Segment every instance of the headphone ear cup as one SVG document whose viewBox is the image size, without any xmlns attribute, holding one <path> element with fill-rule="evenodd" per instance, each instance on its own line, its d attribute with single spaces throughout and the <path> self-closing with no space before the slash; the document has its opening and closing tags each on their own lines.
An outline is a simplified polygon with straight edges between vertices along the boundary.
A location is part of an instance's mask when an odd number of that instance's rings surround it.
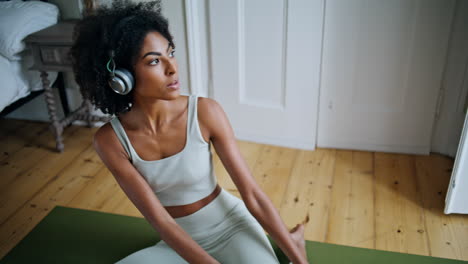
<svg viewBox="0 0 468 264">
<path fill-rule="evenodd" d="M 124 95 L 128 94 L 133 88 L 134 86 L 134 80 L 133 76 L 128 70 L 121 68 L 114 70 L 114 77 L 113 77 L 109 80 L 109 84 L 113 91 L 119 94 Z"/>
</svg>

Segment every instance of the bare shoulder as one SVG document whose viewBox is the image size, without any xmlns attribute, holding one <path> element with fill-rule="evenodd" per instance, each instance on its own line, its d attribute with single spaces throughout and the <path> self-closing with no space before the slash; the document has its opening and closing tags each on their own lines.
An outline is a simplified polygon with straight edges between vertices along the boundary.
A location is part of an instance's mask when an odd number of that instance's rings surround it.
<svg viewBox="0 0 468 264">
<path fill-rule="evenodd" d="M 198 97 L 198 117 L 200 125 L 206 129 L 210 135 L 210 139 L 215 139 L 213 138 L 227 131 L 225 130 L 232 130 L 227 116 L 223 108 L 220 103 L 213 99 L 204 97 Z"/>
<path fill-rule="evenodd" d="M 218 103 L 215 99 L 204 97 L 198 97 L 198 111 L 202 112 L 205 115 L 215 115 L 219 114 L 224 113 L 224 111 L 220 103 Z"/>
<path fill-rule="evenodd" d="M 110 123 L 106 123 L 98 129 L 94 135 L 93 144 L 94 148 L 98 154 L 102 157 L 108 153 L 119 153 L 123 155 L 128 159 L 128 155 L 119 141 Z"/>
<path fill-rule="evenodd" d="M 94 135 L 93 142 L 94 147 L 101 147 L 109 143 L 109 137 L 112 137 L 114 133 L 110 123 L 106 123 L 98 129 Z"/>
<path fill-rule="evenodd" d="M 205 125 L 209 126 L 215 123 L 224 113 L 224 111 L 221 105 L 215 100 L 210 98 L 204 97 L 198 97 L 198 117 L 201 122 Z"/>
</svg>

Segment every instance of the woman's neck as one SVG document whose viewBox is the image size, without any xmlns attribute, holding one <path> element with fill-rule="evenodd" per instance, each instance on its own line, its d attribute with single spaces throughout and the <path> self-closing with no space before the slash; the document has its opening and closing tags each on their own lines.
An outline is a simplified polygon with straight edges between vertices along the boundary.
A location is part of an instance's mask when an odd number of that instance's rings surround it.
<svg viewBox="0 0 468 264">
<path fill-rule="evenodd" d="M 124 119 L 132 128 L 137 129 L 142 129 L 147 131 L 153 134 L 155 134 L 163 128 L 170 124 L 176 119 L 180 116 L 180 106 L 178 98 L 174 100 L 165 100 L 161 99 L 153 100 L 146 99 L 142 100 L 138 100 L 138 98 L 134 98 L 134 102 L 130 111 L 125 115 Z"/>
</svg>

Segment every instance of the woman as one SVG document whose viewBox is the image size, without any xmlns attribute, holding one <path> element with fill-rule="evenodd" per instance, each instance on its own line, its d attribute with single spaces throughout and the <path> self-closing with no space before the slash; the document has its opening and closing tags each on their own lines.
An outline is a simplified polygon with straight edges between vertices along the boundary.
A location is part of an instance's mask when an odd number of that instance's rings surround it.
<svg viewBox="0 0 468 264">
<path fill-rule="evenodd" d="M 136 252 L 119 261 L 123 263 L 279 263 L 262 228 L 268 232 L 293 263 L 307 263 L 303 236 L 304 228 L 302 223 L 289 232 L 272 203 L 255 182 L 237 146 L 231 126 L 221 106 L 214 100 L 193 95 L 185 96 L 180 95 L 180 84 L 173 40 L 168 28 L 168 21 L 161 16 L 159 1 L 135 4 L 128 1 L 115 1 L 111 7 L 103 7 L 86 16 L 78 25 L 75 31 L 75 43 L 72 50 L 75 77 L 83 95 L 105 113 L 117 116 L 100 128 L 94 136 L 94 146 L 98 154 L 129 198 L 163 239 L 155 245 Z M 224 190 L 217 184 L 213 172 L 210 142 L 214 146 L 217 153 L 238 188 L 243 201 Z"/>
</svg>

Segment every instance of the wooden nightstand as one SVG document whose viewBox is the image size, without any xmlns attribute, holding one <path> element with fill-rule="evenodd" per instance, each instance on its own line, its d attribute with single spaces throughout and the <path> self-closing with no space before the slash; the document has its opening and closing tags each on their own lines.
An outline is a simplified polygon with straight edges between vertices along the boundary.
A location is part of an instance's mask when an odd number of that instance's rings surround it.
<svg viewBox="0 0 468 264">
<path fill-rule="evenodd" d="M 62 21 L 57 24 L 30 35 L 24 41 L 32 47 L 34 64 L 29 70 L 37 70 L 41 72 L 41 76 L 52 129 L 56 139 L 56 147 L 58 151 L 62 152 L 64 148 L 62 135 L 63 129 L 75 120 L 81 120 L 86 121 L 89 127 L 96 121 L 108 121 L 109 117 L 100 117 L 91 115 L 92 106 L 88 100 L 84 100 L 81 106 L 77 109 L 69 113 L 67 106 L 64 107 L 65 117 L 61 120 L 58 119 L 56 110 L 57 108 L 56 100 L 48 79 L 48 75 L 46 71 L 58 71 L 59 75 L 63 72 L 71 72 L 72 68 L 71 57 L 69 52 L 73 43 L 72 39 L 74 26 L 77 20 L 71 20 L 67 21 Z M 62 101 L 67 96 L 61 92 Z"/>
</svg>

